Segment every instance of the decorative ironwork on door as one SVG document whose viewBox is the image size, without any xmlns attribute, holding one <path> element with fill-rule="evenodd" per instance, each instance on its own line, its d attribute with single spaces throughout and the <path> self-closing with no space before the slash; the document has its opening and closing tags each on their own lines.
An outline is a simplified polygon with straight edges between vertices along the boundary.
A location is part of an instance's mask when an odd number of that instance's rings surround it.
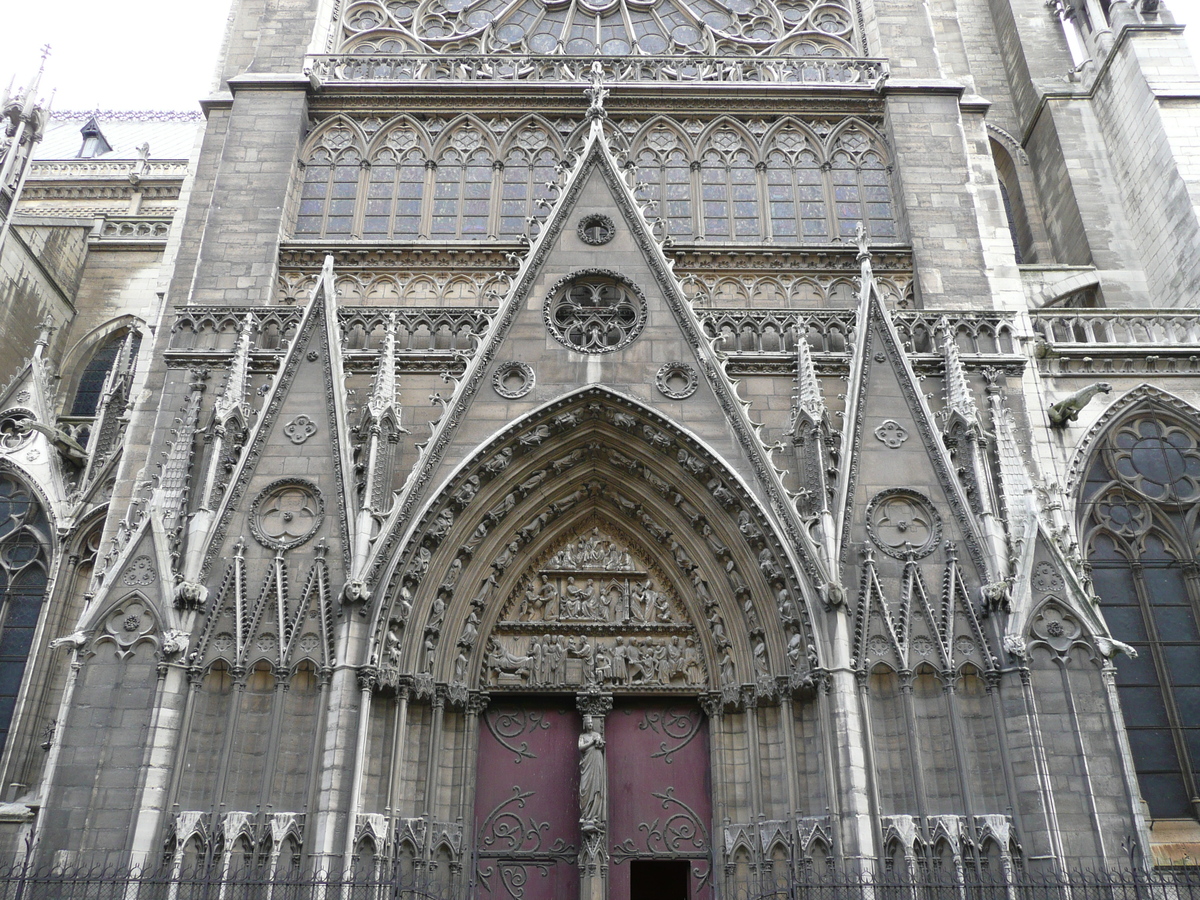
<svg viewBox="0 0 1200 900">
<path fill-rule="evenodd" d="M 611 898 L 629 897 L 632 861 L 686 861 L 689 866 L 689 898 L 705 900 L 711 896 L 711 825 L 712 819 L 707 720 L 696 706 L 620 705 L 606 718 L 608 749 L 610 862 L 609 887 Z"/>
<path fill-rule="evenodd" d="M 532 703 L 491 707 L 484 715 L 480 732 L 475 813 L 475 880 L 479 897 L 509 900 L 556 900 L 578 896 L 579 874 L 577 866 L 579 835 L 577 740 L 582 723 L 577 711 Z"/>
</svg>

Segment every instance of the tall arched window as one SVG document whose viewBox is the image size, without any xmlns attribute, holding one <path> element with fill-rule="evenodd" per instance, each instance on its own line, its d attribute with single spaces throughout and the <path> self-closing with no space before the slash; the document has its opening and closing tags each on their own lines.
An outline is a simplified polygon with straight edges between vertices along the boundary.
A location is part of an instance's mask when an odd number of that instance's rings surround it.
<svg viewBox="0 0 1200 900">
<path fill-rule="evenodd" d="M 645 146 L 637 155 L 637 181 L 644 186 L 639 189 L 638 199 L 643 201 L 656 201 L 657 205 L 651 212 L 651 216 L 664 219 L 668 234 L 678 237 L 689 238 L 694 235 L 690 162 L 679 137 L 674 132 L 664 128 L 651 132 L 645 140 Z"/>
<path fill-rule="evenodd" d="M 1158 409 L 1145 409 L 1122 418 L 1104 432 L 1088 470 L 1081 503 L 1081 525 L 1096 591 L 1113 636 L 1137 648 L 1137 659 L 1120 658 L 1117 665 L 1117 681 L 1141 792 L 1155 818 L 1196 817 L 1200 812 L 1200 652 L 1200 567 L 1196 549 L 1200 531 L 1200 448 L 1195 423 Z"/>
<path fill-rule="evenodd" d="M 828 241 L 830 237 L 824 182 L 819 159 L 806 134 L 796 130 L 782 130 L 773 137 L 767 147 L 766 168 L 768 199 L 773 239 L 781 241 Z"/>
<path fill-rule="evenodd" d="M 336 154 L 325 148 L 318 148 L 306 164 L 296 229 L 297 236 L 332 237 L 349 236 L 352 232 L 355 214 L 362 157 L 355 148 L 348 148 Z"/>
<path fill-rule="evenodd" d="M 708 240 L 721 241 L 744 240 L 760 240 L 762 236 L 759 214 L 760 204 L 755 163 L 746 146 L 746 141 L 739 132 L 730 128 L 723 128 L 712 134 L 701 158 L 700 173 L 704 235 Z"/>
<path fill-rule="evenodd" d="M 459 147 L 451 147 L 445 150 L 438 161 L 435 181 L 431 232 L 434 237 L 467 237 L 487 235 L 492 187 L 493 158 L 489 151 L 481 147 L 472 151 L 466 149 L 471 143 L 470 138 L 479 139 L 471 132 L 464 132 L 457 136 Z"/>
<path fill-rule="evenodd" d="M 31 490 L 7 472 L 0 472 L 0 751 L 6 743 L 30 648 L 47 590 L 49 573 L 50 526 L 45 512 Z"/>
<path fill-rule="evenodd" d="M 108 337 L 93 354 L 82 373 L 77 384 L 70 411 L 71 417 L 87 417 L 94 416 L 101 401 L 105 383 L 110 372 L 124 343 L 129 336 L 129 331 L 121 330 Z M 140 346 L 141 334 L 134 331 L 130 357 L 135 357 Z"/>
<path fill-rule="evenodd" d="M 424 192 L 426 162 L 421 152 L 415 148 L 402 152 L 385 147 L 373 159 L 368 178 L 366 205 L 364 214 L 363 235 L 369 239 L 389 238 L 412 239 L 420 236 L 421 216 L 421 199 Z"/>
<path fill-rule="evenodd" d="M 545 209 L 534 206 L 537 199 L 550 199 L 552 195 L 550 186 L 556 181 L 555 160 L 553 152 L 548 148 L 512 148 L 504 160 L 500 206 L 500 225 L 499 232 L 502 237 L 510 238 L 525 234 L 527 229 L 526 219 L 530 216 L 545 215 Z"/>
</svg>

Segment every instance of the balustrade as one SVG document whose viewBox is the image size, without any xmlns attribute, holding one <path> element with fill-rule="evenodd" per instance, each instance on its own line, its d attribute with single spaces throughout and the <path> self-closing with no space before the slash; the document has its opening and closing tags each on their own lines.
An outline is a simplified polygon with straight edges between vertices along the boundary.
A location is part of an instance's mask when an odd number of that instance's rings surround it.
<svg viewBox="0 0 1200 900">
<path fill-rule="evenodd" d="M 889 73 L 884 60 L 807 56 L 785 57 L 635 56 L 617 57 L 537 55 L 349 54 L 307 56 L 306 70 L 320 82 L 426 82 L 443 81 L 542 82 L 589 83 L 595 62 L 602 64 L 606 82 L 709 83 L 756 83 L 876 87 Z"/>
</svg>

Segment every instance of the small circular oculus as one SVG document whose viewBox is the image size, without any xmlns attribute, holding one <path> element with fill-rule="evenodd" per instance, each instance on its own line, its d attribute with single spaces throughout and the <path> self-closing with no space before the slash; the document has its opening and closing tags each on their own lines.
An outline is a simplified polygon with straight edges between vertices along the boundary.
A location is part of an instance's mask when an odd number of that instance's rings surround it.
<svg viewBox="0 0 1200 900">
<path fill-rule="evenodd" d="M 526 363 L 514 360 L 502 362 L 498 365 L 493 375 L 492 381 L 495 392 L 502 397 L 510 399 L 517 399 L 525 396 L 533 389 L 535 382 L 535 375 L 533 369 Z"/>
<path fill-rule="evenodd" d="M 543 318 L 548 330 L 557 341 L 570 349 L 585 353 L 602 353 L 615 351 L 628 345 L 639 335 L 645 324 L 647 310 L 645 297 L 633 283 L 618 273 L 603 269 L 585 269 L 570 274 L 559 280 L 548 292 L 543 308 Z"/>
<path fill-rule="evenodd" d="M 930 554 L 938 546 L 942 533 L 942 520 L 929 499 L 919 492 L 901 487 L 882 491 L 875 495 L 867 506 L 866 525 L 870 539 L 882 552 L 896 559 L 922 558 Z"/>
<path fill-rule="evenodd" d="M 682 362 L 672 361 L 662 366 L 656 374 L 655 383 L 658 390 L 669 399 L 680 400 L 686 399 L 695 393 L 698 383 L 698 377 L 695 368 Z"/>
<path fill-rule="evenodd" d="M 615 225 L 611 218 L 602 214 L 590 214 L 582 218 L 578 223 L 577 230 L 578 235 L 584 243 L 595 246 L 602 245 L 611 241 L 615 234 Z"/>
<path fill-rule="evenodd" d="M 288 478 L 271 483 L 258 494 L 251 506 L 249 521 L 251 532 L 258 542 L 271 549 L 284 550 L 296 547 L 311 539 L 321 525 L 324 515 L 324 499 L 316 485 L 304 479 Z"/>
</svg>

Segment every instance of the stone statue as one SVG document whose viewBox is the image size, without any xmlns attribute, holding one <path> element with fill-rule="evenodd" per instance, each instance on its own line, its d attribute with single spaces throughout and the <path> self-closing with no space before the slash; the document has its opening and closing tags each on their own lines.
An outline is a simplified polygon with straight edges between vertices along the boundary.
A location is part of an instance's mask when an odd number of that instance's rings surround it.
<svg viewBox="0 0 1200 900">
<path fill-rule="evenodd" d="M 1064 427 L 1078 418 L 1079 414 L 1098 393 L 1110 393 L 1113 385 L 1103 382 L 1099 382 L 1079 390 L 1068 397 L 1052 405 L 1048 411 L 1048 416 L 1052 425 L 1056 427 Z"/>
<path fill-rule="evenodd" d="M 592 715 L 585 715 L 583 719 L 583 731 L 578 740 L 580 756 L 580 813 L 581 827 L 584 832 L 593 832 L 602 829 L 606 810 L 606 765 L 604 755 L 605 740 L 595 729 Z"/>
</svg>

